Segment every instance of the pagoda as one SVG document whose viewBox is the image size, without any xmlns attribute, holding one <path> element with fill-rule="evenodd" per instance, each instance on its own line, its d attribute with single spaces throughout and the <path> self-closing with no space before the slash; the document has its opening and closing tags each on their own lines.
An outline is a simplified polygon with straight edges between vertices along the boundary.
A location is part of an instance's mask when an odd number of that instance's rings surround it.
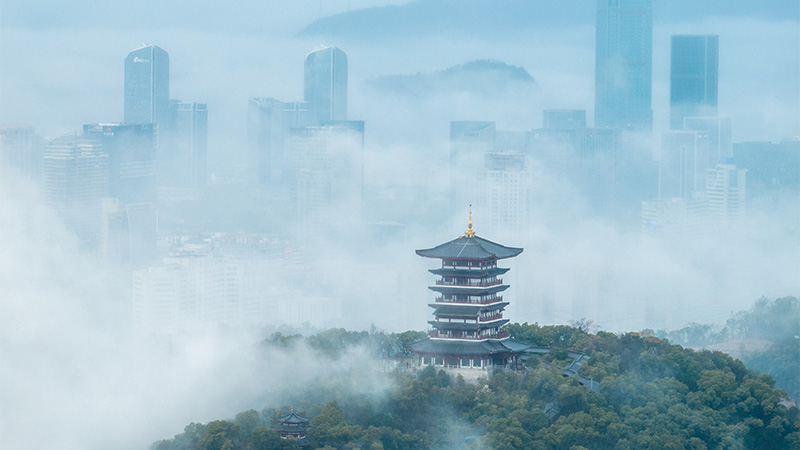
<svg viewBox="0 0 800 450">
<path fill-rule="evenodd" d="M 311 429 L 310 422 L 311 419 L 301 416 L 294 412 L 293 407 L 290 412 L 290 413 L 274 419 L 276 424 L 272 428 L 278 431 L 281 439 L 293 438 L 299 440 L 299 444 L 302 446 L 307 445 L 306 436 L 306 432 Z"/>
<path fill-rule="evenodd" d="M 410 349 L 419 356 L 421 366 L 430 365 L 453 369 L 487 369 L 494 366 L 506 366 L 515 364 L 518 355 L 532 346 L 510 338 L 506 325 L 509 320 L 503 317 L 503 311 L 509 303 L 500 295 L 509 288 L 500 277 L 510 269 L 498 267 L 498 260 L 516 257 L 522 252 L 522 248 L 507 247 L 477 236 L 472 228 L 472 215 L 470 210 L 468 228 L 464 235 L 435 247 L 416 251 L 417 255 L 441 260 L 441 267 L 429 271 L 439 277 L 429 289 L 439 294 L 429 306 L 433 309 L 434 320 L 428 322 L 431 327 L 427 338 L 411 344 Z"/>
</svg>

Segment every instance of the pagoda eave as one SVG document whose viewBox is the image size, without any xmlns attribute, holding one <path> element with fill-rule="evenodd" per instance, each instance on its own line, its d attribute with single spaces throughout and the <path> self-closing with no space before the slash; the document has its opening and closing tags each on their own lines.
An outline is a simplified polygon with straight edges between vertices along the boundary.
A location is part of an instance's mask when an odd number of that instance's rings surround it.
<svg viewBox="0 0 800 450">
<path fill-rule="evenodd" d="M 504 285 L 500 284 L 492 286 L 480 287 L 482 286 L 469 286 L 447 285 L 441 284 L 443 285 L 434 285 L 428 287 L 430 290 L 444 294 L 465 295 L 475 295 L 473 296 L 493 294 L 504 291 L 509 288 L 509 285 Z"/>
</svg>

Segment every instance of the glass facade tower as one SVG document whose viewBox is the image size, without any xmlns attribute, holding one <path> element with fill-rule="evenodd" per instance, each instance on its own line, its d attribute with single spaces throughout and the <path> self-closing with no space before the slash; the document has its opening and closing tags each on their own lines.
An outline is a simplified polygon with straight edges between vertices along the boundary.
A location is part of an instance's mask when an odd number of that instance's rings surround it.
<svg viewBox="0 0 800 450">
<path fill-rule="evenodd" d="M 670 129 L 684 129 L 684 117 L 705 117 L 717 115 L 718 90 L 718 35 L 672 35 L 671 40 L 670 94 Z"/>
<path fill-rule="evenodd" d="M 341 50 L 335 47 L 327 47 L 308 54 L 305 61 L 304 72 L 304 100 L 310 104 L 312 110 L 315 114 L 317 120 L 321 122 L 333 120 L 347 120 L 347 55 Z"/>
<path fill-rule="evenodd" d="M 598 0 L 596 31 L 595 88 L 595 127 L 606 127 L 649 132 L 652 128 L 651 88 L 652 80 L 652 0 Z"/>
<path fill-rule="evenodd" d="M 124 123 L 150 123 L 166 125 L 169 119 L 169 57 L 166 51 L 156 46 L 145 44 L 128 53 L 125 59 L 124 76 Z"/>
</svg>

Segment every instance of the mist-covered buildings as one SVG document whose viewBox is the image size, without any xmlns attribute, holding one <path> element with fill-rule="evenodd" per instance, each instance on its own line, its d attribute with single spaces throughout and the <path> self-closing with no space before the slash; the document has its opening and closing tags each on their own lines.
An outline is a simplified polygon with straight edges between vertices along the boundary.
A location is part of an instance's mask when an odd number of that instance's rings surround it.
<svg viewBox="0 0 800 450">
<path fill-rule="evenodd" d="M 166 124 L 169 119 L 169 54 L 156 45 L 145 44 L 129 52 L 125 59 L 124 68 L 124 122 L 129 123 L 139 123 Z"/>
<path fill-rule="evenodd" d="M 652 128 L 651 88 L 652 82 L 652 39 L 653 17 L 652 0 L 598 0 L 597 5 L 595 69 L 595 126 L 616 128 L 625 130 L 650 132 Z"/>
<path fill-rule="evenodd" d="M 329 231 L 341 226 L 338 231 L 342 231 L 360 223 L 362 215 L 364 130 L 364 121 L 333 121 L 320 126 L 291 129 L 288 145 L 290 155 L 289 168 L 289 177 L 291 192 L 301 239 L 305 240 L 323 236 Z"/>
<path fill-rule="evenodd" d="M 41 176 L 46 142 L 35 130 L 31 125 L 13 124 L 0 126 L 0 175 L 13 168 L 25 174 L 35 178 Z"/>
<path fill-rule="evenodd" d="M 283 182 L 289 159 L 286 146 L 291 130 L 297 128 L 304 128 L 313 125 L 317 122 L 309 102 L 285 102 L 272 98 L 249 98 L 248 103 L 248 146 L 248 178 L 250 182 L 268 186 L 278 186 Z"/>
<path fill-rule="evenodd" d="M 133 271 L 132 294 L 132 317 L 135 328 L 142 333 L 169 334 L 211 327 L 256 327 L 282 324 L 324 326 L 342 317 L 342 304 L 340 299 L 322 294 L 312 295 L 306 290 L 318 282 L 308 264 L 292 251 L 288 243 L 283 239 L 248 233 L 208 233 L 200 235 L 169 236 L 163 243 L 169 246 L 160 262 Z"/>
</svg>

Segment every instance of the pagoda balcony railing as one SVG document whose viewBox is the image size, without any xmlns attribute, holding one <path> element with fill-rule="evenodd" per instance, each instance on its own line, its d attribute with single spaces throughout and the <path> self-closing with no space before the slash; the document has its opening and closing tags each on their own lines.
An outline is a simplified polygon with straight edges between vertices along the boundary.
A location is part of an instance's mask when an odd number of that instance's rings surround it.
<svg viewBox="0 0 800 450">
<path fill-rule="evenodd" d="M 503 296 L 497 296 L 489 298 L 481 299 L 446 299 L 442 296 L 438 296 L 433 300 L 437 303 L 455 303 L 478 304 L 482 304 L 484 305 L 499 302 L 503 300 Z"/>
<path fill-rule="evenodd" d="M 483 271 L 497 267 L 496 264 L 488 265 L 478 265 L 472 266 L 474 265 L 450 264 L 443 264 L 441 268 L 450 269 L 468 270 L 475 271 Z"/>
<path fill-rule="evenodd" d="M 501 279 L 498 279 L 490 281 L 452 281 L 436 280 L 436 285 L 451 286 L 479 287 L 488 287 L 502 284 L 503 280 Z"/>
<path fill-rule="evenodd" d="M 489 322 L 495 320 L 502 319 L 503 316 L 502 312 L 489 316 L 483 317 L 479 317 L 479 322 Z"/>
<path fill-rule="evenodd" d="M 473 340 L 478 341 L 488 339 L 501 339 L 509 337 L 510 335 L 509 331 L 505 330 L 502 330 L 497 333 L 492 334 L 488 335 L 475 335 L 452 333 L 454 334 L 441 333 L 436 330 L 430 330 L 427 335 L 431 338 L 456 339 Z"/>
</svg>

